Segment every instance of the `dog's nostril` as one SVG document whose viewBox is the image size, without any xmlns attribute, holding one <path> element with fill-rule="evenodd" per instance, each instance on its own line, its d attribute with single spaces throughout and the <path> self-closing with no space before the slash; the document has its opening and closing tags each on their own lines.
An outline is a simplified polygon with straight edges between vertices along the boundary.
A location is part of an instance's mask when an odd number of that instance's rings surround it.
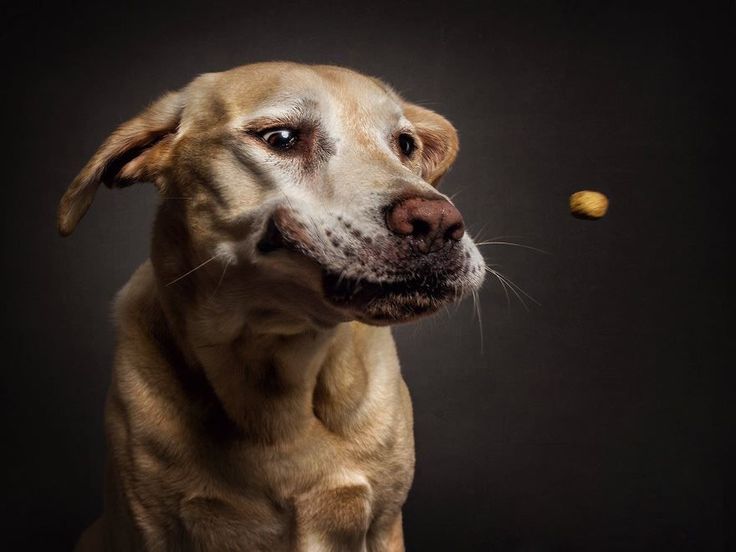
<svg viewBox="0 0 736 552">
<path fill-rule="evenodd" d="M 446 239 L 457 241 L 461 240 L 464 234 L 464 223 L 462 220 L 450 226 L 446 231 L 444 235 Z"/>
<path fill-rule="evenodd" d="M 419 218 L 415 218 L 409 221 L 412 227 L 411 235 L 418 237 L 422 237 L 427 235 L 431 232 L 432 228 L 429 222 Z"/>
<path fill-rule="evenodd" d="M 425 253 L 436 249 L 451 241 L 458 241 L 464 236 L 464 224 L 462 216 L 454 205 L 444 198 L 430 199 L 419 197 L 412 197 L 400 201 L 395 204 L 387 211 L 386 222 L 389 229 L 395 234 L 402 237 L 412 237 L 418 244 L 418 249 Z"/>
</svg>

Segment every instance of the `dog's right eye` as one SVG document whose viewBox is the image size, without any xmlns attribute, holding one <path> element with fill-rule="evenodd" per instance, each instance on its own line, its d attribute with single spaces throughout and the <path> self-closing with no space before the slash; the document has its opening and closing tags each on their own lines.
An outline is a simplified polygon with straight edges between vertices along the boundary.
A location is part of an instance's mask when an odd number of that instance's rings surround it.
<svg viewBox="0 0 736 552">
<path fill-rule="evenodd" d="M 261 138 L 271 147 L 278 150 L 287 150 L 293 147 L 296 143 L 298 139 L 298 133 L 295 129 L 287 128 L 279 128 L 275 129 L 270 129 L 265 131 L 260 134 Z"/>
</svg>

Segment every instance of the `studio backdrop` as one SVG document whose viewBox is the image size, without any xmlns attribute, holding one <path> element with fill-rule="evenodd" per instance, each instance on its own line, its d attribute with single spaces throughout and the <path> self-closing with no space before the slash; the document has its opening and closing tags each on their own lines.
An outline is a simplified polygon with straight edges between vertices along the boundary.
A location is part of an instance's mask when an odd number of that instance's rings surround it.
<svg viewBox="0 0 736 552">
<path fill-rule="evenodd" d="M 728 446 L 733 433 L 732 273 L 726 266 L 732 251 L 734 3 L 544 2 L 429 3 L 425 2 L 242 2 L 20 4 L 2 7 L 3 109 L 2 324 L 2 524 L 6 550 L 70 550 L 81 531 L 101 513 L 104 460 L 103 407 L 115 350 L 110 301 L 146 257 L 158 194 L 150 184 L 101 193 L 73 236 L 63 239 L 56 234 L 55 213 L 59 196 L 107 135 L 165 91 L 180 88 L 197 75 L 267 59 L 343 65 L 385 80 L 409 100 L 444 114 L 460 131 L 460 155 L 440 187 L 460 208 L 488 263 L 513 284 L 489 275 L 478 297 L 421 322 L 395 328 L 403 373 L 413 398 L 417 455 L 416 476 L 403 514 L 408 551 L 726 550 L 734 546 L 733 457 Z M 581 189 L 599 190 L 611 200 L 607 216 L 595 222 L 570 217 L 567 196 Z"/>
</svg>

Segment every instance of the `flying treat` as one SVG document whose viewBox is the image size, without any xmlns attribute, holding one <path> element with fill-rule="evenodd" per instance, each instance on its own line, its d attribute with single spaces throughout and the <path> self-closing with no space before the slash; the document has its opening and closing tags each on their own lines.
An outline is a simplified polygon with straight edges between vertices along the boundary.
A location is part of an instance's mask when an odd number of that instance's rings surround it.
<svg viewBox="0 0 736 552">
<path fill-rule="evenodd" d="M 578 218 L 587 219 L 600 219 L 606 214 L 608 207 L 608 199 L 604 194 L 594 191 L 584 190 L 572 194 L 569 199 L 570 210 L 572 215 Z"/>
</svg>

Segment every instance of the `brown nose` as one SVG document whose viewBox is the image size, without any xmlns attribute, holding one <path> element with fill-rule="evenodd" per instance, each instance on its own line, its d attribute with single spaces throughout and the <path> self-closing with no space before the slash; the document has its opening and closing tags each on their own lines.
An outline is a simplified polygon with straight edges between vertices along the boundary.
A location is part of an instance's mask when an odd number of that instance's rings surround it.
<svg viewBox="0 0 736 552">
<path fill-rule="evenodd" d="M 388 228 L 394 233 L 402 237 L 413 236 L 417 241 L 421 252 L 425 253 L 439 249 L 449 241 L 459 241 L 464 234 L 464 222 L 462 216 L 455 206 L 445 199 L 429 199 L 413 197 L 396 202 L 388 211 L 386 220 Z"/>
</svg>

